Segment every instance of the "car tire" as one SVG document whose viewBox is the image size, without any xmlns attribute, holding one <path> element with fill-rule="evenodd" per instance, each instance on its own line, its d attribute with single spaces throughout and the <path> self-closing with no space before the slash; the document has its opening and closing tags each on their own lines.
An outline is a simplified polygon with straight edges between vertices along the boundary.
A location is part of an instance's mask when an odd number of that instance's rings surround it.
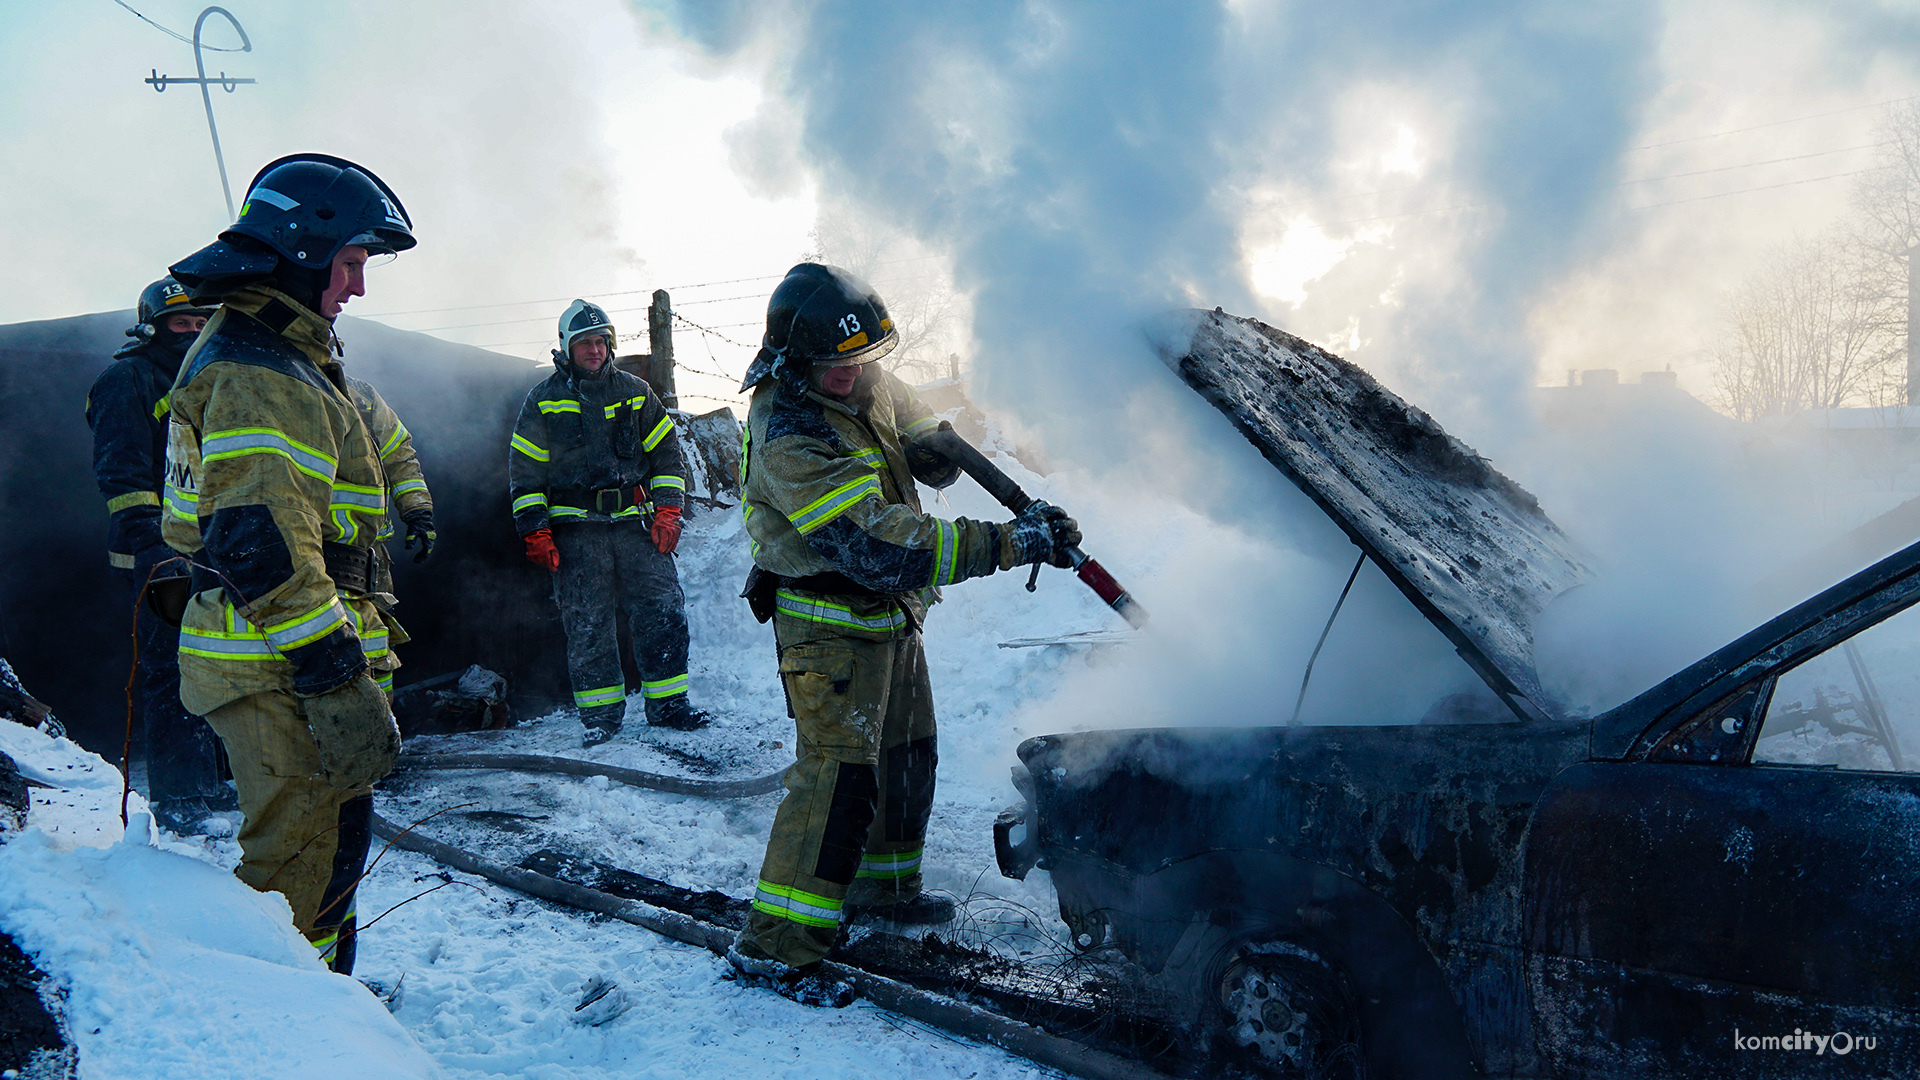
<svg viewBox="0 0 1920 1080">
<path fill-rule="evenodd" d="M 1214 1049 L 1219 1063 L 1246 1075 L 1294 1080 L 1364 1080 L 1366 1069 L 1361 1021 L 1349 979 L 1310 948 L 1292 942 L 1272 939 L 1245 943 L 1224 954 L 1214 985 Z"/>
</svg>

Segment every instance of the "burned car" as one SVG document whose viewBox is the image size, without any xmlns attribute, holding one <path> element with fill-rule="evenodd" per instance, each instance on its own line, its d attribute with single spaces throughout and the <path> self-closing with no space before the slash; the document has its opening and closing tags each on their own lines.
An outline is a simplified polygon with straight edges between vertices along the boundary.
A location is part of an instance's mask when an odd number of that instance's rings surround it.
<svg viewBox="0 0 1920 1080">
<path fill-rule="evenodd" d="M 1920 598 L 1920 545 L 1905 549 L 1813 597 L 1601 716 L 1569 716 L 1542 688 L 1532 658 L 1532 622 L 1552 598 L 1591 576 L 1586 558 L 1522 489 L 1354 366 L 1272 327 L 1217 312 L 1193 314 L 1193 334 L 1164 359 L 1335 520 L 1486 682 L 1485 705 L 1375 726 L 1290 726 L 1094 731 L 1036 737 L 1020 745 L 1016 784 L 1025 798 L 995 826 L 1002 873 L 1047 869 L 1078 947 L 1123 952 L 1177 1003 L 1218 1072 L 1284 1076 L 1554 1077 L 1910 1075 L 1920 1019 L 1920 766 L 1903 756 L 1899 730 L 1920 727 L 1920 611 L 1898 617 Z"/>
</svg>

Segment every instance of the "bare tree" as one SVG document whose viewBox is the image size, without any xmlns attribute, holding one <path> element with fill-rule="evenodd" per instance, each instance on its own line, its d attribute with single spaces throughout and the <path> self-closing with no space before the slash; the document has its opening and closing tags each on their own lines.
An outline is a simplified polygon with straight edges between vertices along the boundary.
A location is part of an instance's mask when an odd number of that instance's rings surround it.
<svg viewBox="0 0 1920 1080">
<path fill-rule="evenodd" d="M 1871 300 L 1874 315 L 1892 347 L 1910 357 L 1909 323 L 1920 316 L 1913 308 L 1912 265 L 1920 243 L 1920 101 L 1889 109 L 1876 133 L 1881 146 L 1877 166 L 1857 179 L 1853 193 L 1854 214 L 1845 231 L 1845 242 Z M 1902 363 L 1903 404 L 1920 404 L 1920 373 Z"/>
<path fill-rule="evenodd" d="M 823 211 L 811 234 L 814 250 L 805 257 L 839 266 L 867 280 L 883 296 L 901 342 L 883 363 L 910 383 L 948 374 L 948 353 L 958 351 L 967 328 L 968 305 L 955 288 L 944 260 L 927 254 L 908 237 L 873 221 L 869 216 L 852 213 Z"/>
<path fill-rule="evenodd" d="M 1714 354 L 1715 377 L 1723 409 L 1741 420 L 1749 420 L 1812 409 L 1883 403 L 1891 367 L 1899 358 L 1876 293 L 1845 245 L 1833 240 L 1801 241 L 1780 247 L 1765 267 L 1742 284 L 1728 299 L 1725 320 L 1727 332 Z"/>
</svg>

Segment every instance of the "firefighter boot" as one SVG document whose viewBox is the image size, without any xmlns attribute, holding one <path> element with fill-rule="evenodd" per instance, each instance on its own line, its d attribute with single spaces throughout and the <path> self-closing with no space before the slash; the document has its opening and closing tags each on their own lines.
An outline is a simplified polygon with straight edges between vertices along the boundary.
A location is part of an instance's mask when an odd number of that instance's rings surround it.
<svg viewBox="0 0 1920 1080">
<path fill-rule="evenodd" d="M 664 727 L 682 731 L 690 731 L 705 727 L 711 722 L 710 714 L 692 707 L 685 693 L 663 698 L 650 698 L 645 701 L 649 726 Z"/>
<path fill-rule="evenodd" d="M 946 896 L 923 891 L 908 899 L 895 902 L 861 903 L 850 901 L 845 904 L 843 911 L 849 920 L 864 919 L 913 926 L 944 924 L 952 921 L 956 908 L 954 901 Z"/>
<path fill-rule="evenodd" d="M 733 970 L 723 977 L 739 981 L 746 985 L 767 988 L 795 1002 L 813 1007 L 844 1008 L 851 1004 L 855 996 L 854 987 L 850 982 L 830 974 L 820 962 L 797 968 L 763 956 L 749 944 L 737 943 L 728 948 L 726 957 Z"/>
</svg>

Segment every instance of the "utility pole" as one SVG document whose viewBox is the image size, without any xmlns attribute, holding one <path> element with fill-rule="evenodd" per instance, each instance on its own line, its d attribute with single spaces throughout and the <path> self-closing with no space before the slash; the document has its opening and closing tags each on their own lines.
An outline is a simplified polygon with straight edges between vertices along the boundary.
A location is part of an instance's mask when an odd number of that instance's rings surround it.
<svg viewBox="0 0 1920 1080">
<path fill-rule="evenodd" d="M 219 83 L 227 93 L 233 93 L 239 84 L 254 84 L 256 79 L 231 77 L 222 70 L 217 78 L 210 79 L 206 76 L 202 52 L 202 29 L 209 16 L 216 14 L 226 19 L 239 35 L 242 43 L 240 51 L 251 52 L 250 39 L 235 17 L 223 8 L 212 5 L 201 12 L 195 23 L 192 41 L 198 74 L 197 78 L 162 76 L 154 68 L 145 83 L 154 86 L 157 93 L 162 92 L 171 84 L 199 85 L 202 91 L 207 120 L 227 207 L 228 221 L 234 221 L 236 216 L 222 151 L 211 105 L 210 86 Z"/>
<path fill-rule="evenodd" d="M 670 409 L 678 409 L 674 375 L 674 354 L 672 338 L 672 313 L 668 291 L 656 290 L 652 296 L 652 303 L 648 310 L 651 359 L 649 365 L 651 373 L 647 379 L 664 406 Z"/>
</svg>

